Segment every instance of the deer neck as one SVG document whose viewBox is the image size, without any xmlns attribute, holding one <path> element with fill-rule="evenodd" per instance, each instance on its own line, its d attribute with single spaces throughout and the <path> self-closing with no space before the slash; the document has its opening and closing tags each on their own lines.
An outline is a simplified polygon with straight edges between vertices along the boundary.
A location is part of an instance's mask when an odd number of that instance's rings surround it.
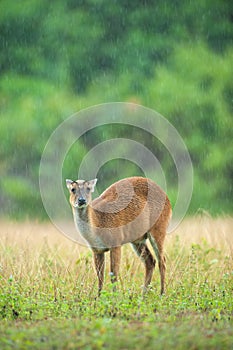
<svg viewBox="0 0 233 350">
<path fill-rule="evenodd" d="M 103 243 L 101 239 L 96 234 L 95 229 L 96 228 L 92 226 L 92 218 L 93 210 L 94 210 L 89 204 L 87 207 L 83 208 L 73 208 L 73 212 L 74 220 L 76 228 L 78 231 L 83 237 L 91 248 L 100 251 L 105 251 L 109 250 Z"/>
<path fill-rule="evenodd" d="M 88 204 L 86 207 L 82 208 L 73 208 L 73 216 L 75 224 L 76 227 L 81 234 L 85 236 L 90 230 L 90 216 L 91 208 Z"/>
</svg>

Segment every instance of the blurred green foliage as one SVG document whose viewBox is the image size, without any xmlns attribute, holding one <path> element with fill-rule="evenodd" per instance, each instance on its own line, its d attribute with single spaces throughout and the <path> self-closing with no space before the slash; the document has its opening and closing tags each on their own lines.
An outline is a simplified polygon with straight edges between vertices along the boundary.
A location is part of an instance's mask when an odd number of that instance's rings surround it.
<svg viewBox="0 0 233 350">
<path fill-rule="evenodd" d="M 213 214 L 233 211 L 232 201 L 233 155 L 232 130 L 233 68 L 232 26 L 231 22 L 232 2 L 227 0 L 167 1 L 136 1 L 122 0 L 109 2 L 105 0 L 89 0 L 85 1 L 63 0 L 48 2 L 37 0 L 14 2 L 2 0 L 0 6 L 0 198 L 1 213 L 17 217 L 41 217 L 45 215 L 40 198 L 38 182 L 38 172 L 41 155 L 51 132 L 66 118 L 82 108 L 105 102 L 126 101 L 139 103 L 160 112 L 176 127 L 186 143 L 194 165 L 194 191 L 189 213 L 194 213 L 201 207 Z M 89 133 L 77 144 L 72 147 L 64 163 L 64 175 L 74 178 L 83 156 L 94 145 L 116 135 L 129 136 L 144 143 L 151 150 L 161 152 L 155 141 L 142 134 L 137 135 L 137 130 L 120 127 L 96 129 Z M 99 173 L 101 190 L 121 175 L 125 176 L 142 173 L 135 165 L 118 160 L 107 163 Z M 165 160 L 164 171 L 172 183 L 175 170 Z M 176 195 L 171 188 L 171 198 Z M 122 169 L 119 175 L 116 169 Z"/>
</svg>

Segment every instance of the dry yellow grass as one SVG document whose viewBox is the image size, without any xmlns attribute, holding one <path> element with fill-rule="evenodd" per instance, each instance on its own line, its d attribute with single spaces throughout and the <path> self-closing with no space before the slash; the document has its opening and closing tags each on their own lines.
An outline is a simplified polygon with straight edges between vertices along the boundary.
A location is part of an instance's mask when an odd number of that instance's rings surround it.
<svg viewBox="0 0 233 350">
<path fill-rule="evenodd" d="M 76 258 L 82 253 L 88 250 L 87 248 L 70 240 L 61 233 L 49 222 L 45 223 L 33 222 L 11 222 L 2 220 L 0 223 L 0 243 L 2 250 L 5 246 L 9 246 L 13 249 L 16 248 L 22 251 L 26 250 L 30 250 L 35 257 L 45 244 L 50 248 L 70 257 L 70 255 L 76 256 Z M 226 253 L 231 254 L 233 249 L 233 217 L 219 218 L 212 218 L 204 216 L 200 216 L 186 219 L 177 227 L 175 231 L 167 235 L 166 244 L 166 252 L 171 250 L 175 240 L 179 237 L 181 247 L 188 247 L 193 244 L 200 244 L 204 241 L 209 245 L 215 248 L 224 250 Z M 72 223 L 67 224 L 72 226 Z"/>
<path fill-rule="evenodd" d="M 32 281 L 43 281 L 43 278 L 50 277 L 59 279 L 64 277 L 69 279 L 72 284 L 77 277 L 88 288 L 92 288 L 96 281 L 95 275 L 92 266 L 92 256 L 89 249 L 73 242 L 64 236 L 50 223 L 26 222 L 14 222 L 0 221 L 0 265 L 2 277 L 6 279 L 12 275 L 17 279 L 24 280 L 29 283 Z M 181 278 L 184 271 L 184 264 L 188 269 L 187 262 L 187 254 L 191 256 L 191 249 L 193 244 L 199 244 L 215 250 L 208 255 L 208 259 L 214 262 L 213 267 L 213 272 L 218 273 L 219 269 L 223 268 L 224 261 L 218 261 L 216 250 L 221 251 L 222 256 L 229 257 L 228 261 L 232 261 L 233 243 L 233 236 L 232 232 L 233 222 L 233 218 L 212 218 L 203 216 L 193 218 L 185 219 L 173 233 L 167 235 L 166 248 L 167 263 L 168 267 L 167 282 L 168 286 L 172 286 L 174 279 Z M 135 274 L 140 276 L 141 285 L 143 281 L 143 267 L 140 261 L 127 245 L 123 250 L 123 256 L 121 270 L 121 281 L 127 279 L 131 281 L 135 281 Z M 108 267 L 107 263 L 107 272 L 109 272 Z"/>
<path fill-rule="evenodd" d="M 172 244 L 174 237 L 178 235 L 180 238 L 180 242 L 185 246 L 189 246 L 194 243 L 195 244 L 201 244 L 202 240 L 206 241 L 206 243 L 215 248 L 224 250 L 227 253 L 231 254 L 233 247 L 233 217 L 227 217 L 223 218 L 221 217 L 217 218 L 213 218 L 204 215 L 202 215 L 191 218 L 185 219 L 178 227 L 174 232 L 167 236 L 167 245 Z"/>
</svg>

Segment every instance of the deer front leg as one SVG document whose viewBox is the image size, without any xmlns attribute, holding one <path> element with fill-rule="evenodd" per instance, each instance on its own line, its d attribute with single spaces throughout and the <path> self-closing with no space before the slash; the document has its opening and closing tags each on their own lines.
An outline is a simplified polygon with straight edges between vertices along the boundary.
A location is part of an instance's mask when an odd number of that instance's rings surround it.
<svg viewBox="0 0 233 350">
<path fill-rule="evenodd" d="M 99 253 L 100 252 L 93 252 L 94 256 L 94 262 L 97 275 L 98 279 L 98 295 L 99 297 L 103 286 L 104 278 L 104 267 L 105 257 L 103 252 Z"/>
<path fill-rule="evenodd" d="M 115 247 L 111 249 L 110 254 L 110 269 L 111 279 L 112 283 L 115 283 L 117 280 L 119 272 L 121 256 L 121 247 Z M 115 287 L 114 285 L 114 289 L 115 291 Z"/>
</svg>

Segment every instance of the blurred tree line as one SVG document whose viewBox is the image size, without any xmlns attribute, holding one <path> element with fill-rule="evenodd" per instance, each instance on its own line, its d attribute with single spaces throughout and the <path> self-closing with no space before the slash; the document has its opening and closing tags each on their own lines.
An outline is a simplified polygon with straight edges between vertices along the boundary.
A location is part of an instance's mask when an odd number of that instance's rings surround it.
<svg viewBox="0 0 233 350">
<path fill-rule="evenodd" d="M 194 1 L 176 0 L 172 1 L 128 0 L 111 1 L 103 0 L 59 0 L 55 1 L 25 0 L 18 2 L 1 0 L 0 5 L 0 198 L 1 213 L 17 217 L 45 216 L 40 198 L 38 182 L 38 172 L 41 155 L 51 133 L 60 123 L 73 113 L 85 107 L 104 102 L 131 101 L 150 107 L 164 115 L 177 129 L 187 144 L 194 166 L 194 191 L 189 213 L 194 213 L 201 207 L 213 214 L 226 212 L 232 213 L 233 144 L 232 139 L 233 60 L 232 31 L 233 6 L 231 0 L 200 0 Z M 134 138 L 137 131 L 119 127 L 93 130 L 71 150 L 64 165 L 64 175 L 72 178 L 85 152 L 103 139 L 120 135 Z M 108 164 L 107 170 L 102 177 L 103 188 L 120 175 L 115 170 L 121 166 L 124 170 L 123 177 L 139 172 L 132 164 L 124 164 L 119 160 Z M 155 152 L 156 142 L 145 137 L 147 146 Z M 165 167 L 172 181 L 172 169 L 165 163 Z"/>
</svg>

